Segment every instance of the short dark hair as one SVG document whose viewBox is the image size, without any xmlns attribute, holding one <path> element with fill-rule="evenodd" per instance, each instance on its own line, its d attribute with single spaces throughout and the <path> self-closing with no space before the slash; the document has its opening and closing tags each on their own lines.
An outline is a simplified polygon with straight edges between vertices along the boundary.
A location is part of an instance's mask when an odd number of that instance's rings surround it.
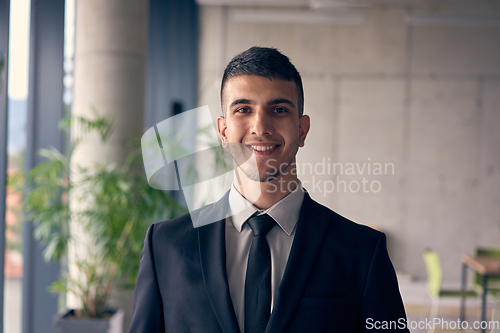
<svg viewBox="0 0 500 333">
<path fill-rule="evenodd" d="M 259 47 L 254 46 L 232 58 L 224 70 L 221 86 L 221 102 L 223 105 L 223 93 L 224 87 L 228 79 L 242 75 L 255 75 L 265 77 L 269 79 L 277 78 L 289 81 L 294 81 L 297 87 L 298 107 L 299 118 L 303 115 L 304 103 L 304 97 L 302 81 L 299 73 L 295 67 L 290 61 L 288 57 L 284 55 L 275 48 Z"/>
</svg>

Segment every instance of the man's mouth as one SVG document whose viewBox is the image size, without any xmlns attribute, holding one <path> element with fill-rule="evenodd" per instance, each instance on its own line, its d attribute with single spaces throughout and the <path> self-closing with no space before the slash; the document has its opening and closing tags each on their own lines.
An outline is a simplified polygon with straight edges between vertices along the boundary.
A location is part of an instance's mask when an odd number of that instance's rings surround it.
<svg viewBox="0 0 500 333">
<path fill-rule="evenodd" d="M 262 152 L 271 150 L 279 146 L 277 145 L 268 146 L 256 145 L 251 145 L 252 149 L 257 150 L 255 151 L 260 151 Z"/>
<path fill-rule="evenodd" d="M 282 144 L 262 143 L 256 143 L 252 144 L 248 144 L 246 145 L 249 149 L 251 148 L 254 154 L 259 155 L 270 155 L 274 153 L 281 145 Z"/>
</svg>

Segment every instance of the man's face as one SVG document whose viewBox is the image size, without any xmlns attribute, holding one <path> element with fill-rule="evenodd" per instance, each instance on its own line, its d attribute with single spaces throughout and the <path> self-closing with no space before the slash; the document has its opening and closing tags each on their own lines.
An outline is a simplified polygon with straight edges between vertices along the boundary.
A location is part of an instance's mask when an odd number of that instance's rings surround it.
<svg viewBox="0 0 500 333">
<path fill-rule="evenodd" d="M 295 82 L 275 78 L 271 80 L 264 77 L 252 75 L 242 75 L 231 78 L 227 81 L 224 87 L 222 104 L 226 116 L 217 118 L 218 130 L 224 144 L 228 145 L 233 158 L 241 169 L 250 179 L 261 182 L 273 180 L 286 170 L 291 163 L 295 162 L 295 156 L 299 147 L 303 147 L 305 139 L 309 129 L 309 117 L 305 115 L 299 118 L 297 90 Z M 253 163 L 244 163 L 254 154 L 257 164 L 257 171 Z"/>
</svg>

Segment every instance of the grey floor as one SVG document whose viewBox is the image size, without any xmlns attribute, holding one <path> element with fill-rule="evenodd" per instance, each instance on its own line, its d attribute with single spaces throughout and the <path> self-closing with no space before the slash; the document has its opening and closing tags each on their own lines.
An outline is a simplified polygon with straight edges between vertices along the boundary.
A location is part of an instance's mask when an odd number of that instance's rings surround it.
<svg viewBox="0 0 500 333">
<path fill-rule="evenodd" d="M 425 282 L 408 282 L 404 283 L 400 283 L 400 289 L 406 309 L 408 320 L 419 323 L 420 321 L 431 320 L 431 311 L 432 299 L 427 295 Z M 460 300 L 455 298 L 444 298 L 440 300 L 438 314 L 436 317 L 444 321 L 457 321 L 460 309 Z M 469 327 L 472 327 L 473 323 L 480 320 L 480 313 L 481 303 L 480 299 L 468 299 L 466 303 L 466 317 Z M 492 299 L 488 299 L 487 306 L 487 320 L 491 320 L 500 321 L 500 303 L 496 302 Z M 455 329 L 436 329 L 435 332 L 479 332 L 472 329 L 463 330 Z M 459 284 L 444 284 L 443 289 L 459 289 Z M 411 333 L 420 333 L 427 332 L 427 329 L 411 329 Z M 500 330 L 486 331 L 490 333 L 500 333 Z"/>
</svg>

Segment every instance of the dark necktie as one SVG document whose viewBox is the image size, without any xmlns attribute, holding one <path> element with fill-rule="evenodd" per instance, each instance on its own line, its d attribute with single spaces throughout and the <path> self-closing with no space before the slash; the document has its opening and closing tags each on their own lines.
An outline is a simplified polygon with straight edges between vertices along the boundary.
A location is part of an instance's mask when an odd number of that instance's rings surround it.
<svg viewBox="0 0 500 333">
<path fill-rule="evenodd" d="M 264 333 L 270 316 L 271 308 L 271 256 L 269 247 L 265 236 L 276 223 L 268 214 L 252 217 L 247 222 L 252 230 L 254 235 L 249 254 L 245 284 L 245 333 Z"/>
</svg>

